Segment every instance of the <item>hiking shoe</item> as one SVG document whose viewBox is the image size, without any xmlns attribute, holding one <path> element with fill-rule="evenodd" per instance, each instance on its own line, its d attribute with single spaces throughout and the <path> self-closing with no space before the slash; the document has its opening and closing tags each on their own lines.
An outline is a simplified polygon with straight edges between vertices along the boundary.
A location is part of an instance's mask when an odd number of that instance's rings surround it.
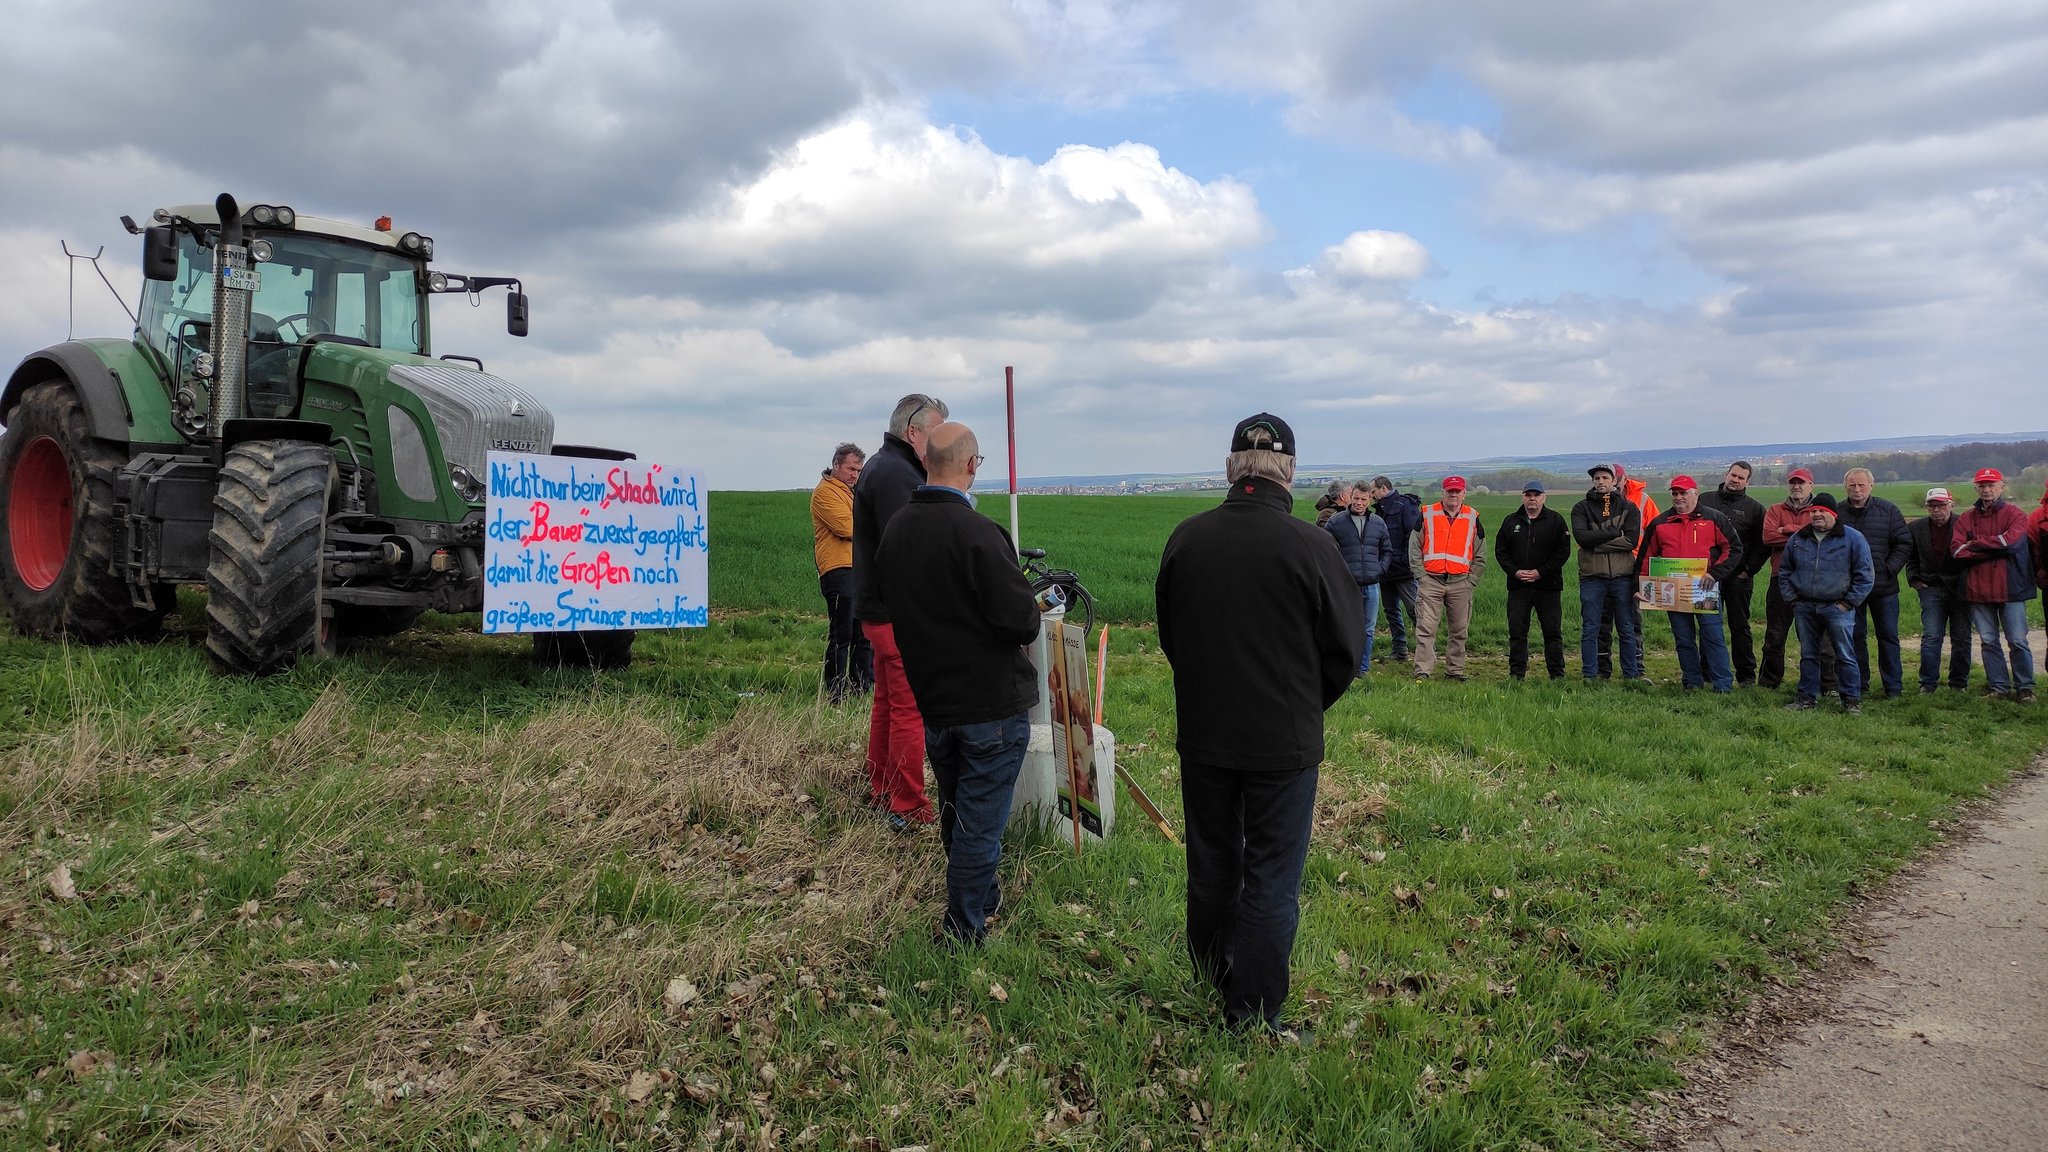
<svg viewBox="0 0 2048 1152">
<path fill-rule="evenodd" d="M 1469 678 L 1466 674 L 1453 672 L 1447 674 L 1447 679 L 1455 682 L 1462 683 L 1467 682 Z"/>
<path fill-rule="evenodd" d="M 1990 701 L 1997 701 L 2007 699 L 2007 694 L 1995 689 L 1986 689 L 1983 695 L 1983 699 Z"/>
<path fill-rule="evenodd" d="M 1418 682 L 1426 681 L 1430 679 L 1430 673 L 1422 671 L 1418 671 L 1414 674 L 1413 679 Z"/>
<path fill-rule="evenodd" d="M 2015 698 L 2016 702 L 2022 704 L 2032 704 L 2036 702 L 2036 698 L 2034 690 L 2030 689 L 2020 689 Z"/>
<path fill-rule="evenodd" d="M 1843 713 L 1850 715 L 1860 715 L 1862 712 L 1859 701 L 1850 700 L 1843 703 Z"/>
<path fill-rule="evenodd" d="M 1811 711 L 1816 707 L 1815 700 L 1804 698 L 1798 698 L 1784 706 L 1787 711 Z"/>
<path fill-rule="evenodd" d="M 1919 688 L 1919 693 L 1923 695 L 1931 695 L 1936 694 L 1937 688 L 1933 686 L 1923 686 Z"/>
<path fill-rule="evenodd" d="M 929 807 L 905 813 L 890 812 L 887 819 L 891 830 L 900 834 L 905 834 L 936 824 L 936 815 Z"/>
</svg>

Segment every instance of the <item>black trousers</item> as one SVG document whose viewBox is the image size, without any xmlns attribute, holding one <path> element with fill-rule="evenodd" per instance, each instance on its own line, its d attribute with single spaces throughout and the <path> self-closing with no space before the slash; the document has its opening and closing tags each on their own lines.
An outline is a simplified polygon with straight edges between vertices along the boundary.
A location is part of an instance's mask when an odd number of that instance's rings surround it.
<svg viewBox="0 0 2048 1152">
<path fill-rule="evenodd" d="M 869 692 L 873 684 L 873 660 L 871 647 L 853 617 L 853 584 L 851 567 L 835 569 L 820 576 L 820 588 L 827 605 L 828 619 L 828 641 L 824 659 L 824 681 L 828 697 L 836 703 L 847 695 Z"/>
<path fill-rule="evenodd" d="M 1278 1026 L 1290 985 L 1289 964 L 1299 922 L 1299 895 L 1314 814 L 1318 768 L 1273 772 L 1246 771 L 1182 762 L 1181 780 L 1187 836 L 1188 881 L 1187 904 L 1188 946 L 1196 971 L 1219 991 L 1231 1027 Z"/>
<path fill-rule="evenodd" d="M 1737 684 L 1753 684 L 1757 678 L 1757 663 L 1751 626 L 1754 576 L 1733 576 L 1721 583 L 1724 617 L 1734 676 Z"/>
<path fill-rule="evenodd" d="M 1564 677 L 1565 667 L 1561 627 L 1561 590 L 1534 588 L 1514 580 L 1511 573 L 1507 590 L 1507 617 L 1509 642 L 1508 661 L 1510 675 L 1520 680 L 1526 673 L 1529 653 L 1528 637 L 1530 614 L 1534 611 L 1542 634 L 1545 668 L 1551 679 Z"/>
<path fill-rule="evenodd" d="M 1766 630 L 1756 674 L 1756 686 L 1768 689 L 1778 689 L 1784 683 L 1786 642 L 1795 621 L 1793 604 L 1783 598 L 1778 576 L 1774 572 L 1768 583 L 1766 593 Z M 1825 696 L 1837 692 L 1835 655 L 1829 646 L 1823 645 L 1820 652 L 1821 690 Z"/>
</svg>

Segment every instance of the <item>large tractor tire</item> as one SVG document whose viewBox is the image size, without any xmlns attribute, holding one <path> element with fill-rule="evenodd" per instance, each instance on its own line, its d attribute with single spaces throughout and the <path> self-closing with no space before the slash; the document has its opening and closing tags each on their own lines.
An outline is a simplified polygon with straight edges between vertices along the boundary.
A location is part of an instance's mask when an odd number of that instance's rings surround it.
<svg viewBox="0 0 2048 1152">
<path fill-rule="evenodd" d="M 327 446 L 300 441 L 260 440 L 238 444 L 227 453 L 215 498 L 208 570 L 207 647 L 216 669 L 230 674 L 269 675 L 288 669 L 302 657 L 331 649 L 330 622 L 322 618 L 321 603 L 324 529 L 335 473 L 333 454 Z"/>
<path fill-rule="evenodd" d="M 402 606 L 335 603 L 333 607 L 333 628 L 341 637 L 376 638 L 397 635 L 412 627 L 424 612 L 422 608 Z"/>
<path fill-rule="evenodd" d="M 84 408 L 68 380 L 35 384 L 24 393 L 0 442 L 0 567 L 0 587 L 19 633 L 52 641 L 66 637 L 94 645 L 154 634 L 176 601 L 174 585 L 155 585 L 153 608 L 134 606 L 128 583 L 113 567 L 124 532 L 114 513 L 116 476 L 128 460 L 123 447 L 91 437 Z"/>
<path fill-rule="evenodd" d="M 551 667 L 586 667 L 598 669 L 618 669 L 629 665 L 636 632 L 631 630 L 579 632 L 537 632 L 533 634 L 534 643 L 533 656 L 540 665 Z"/>
</svg>

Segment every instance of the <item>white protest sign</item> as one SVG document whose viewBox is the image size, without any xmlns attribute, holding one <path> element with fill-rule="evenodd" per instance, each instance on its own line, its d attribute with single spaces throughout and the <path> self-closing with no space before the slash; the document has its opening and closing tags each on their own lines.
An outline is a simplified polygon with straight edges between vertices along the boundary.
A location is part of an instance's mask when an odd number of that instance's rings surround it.
<svg viewBox="0 0 2048 1152">
<path fill-rule="evenodd" d="M 504 633 L 700 627 L 708 625 L 708 539 L 706 523 L 706 488 L 698 470 L 642 461 L 614 461 L 496 451 L 489 453 L 483 632 Z"/>
</svg>

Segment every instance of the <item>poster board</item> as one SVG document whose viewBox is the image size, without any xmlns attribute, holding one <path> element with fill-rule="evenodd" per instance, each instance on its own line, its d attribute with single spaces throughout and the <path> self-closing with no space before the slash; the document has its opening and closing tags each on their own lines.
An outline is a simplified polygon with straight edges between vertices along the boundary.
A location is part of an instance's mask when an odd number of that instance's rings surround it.
<svg viewBox="0 0 2048 1152">
<path fill-rule="evenodd" d="M 708 548 L 706 490 L 700 471 L 665 463 L 605 460 L 494 451 L 489 454 L 485 522 L 483 631 L 492 634 L 699 627 L 708 625 Z"/>
<path fill-rule="evenodd" d="M 1077 622 L 1061 623 L 1059 652 L 1049 662 L 1047 684 L 1050 708 L 1058 816 L 1071 821 L 1078 807 L 1080 830 L 1100 839 L 1104 834 L 1102 787 L 1094 745 L 1093 711 L 1085 627 Z"/>
<path fill-rule="evenodd" d="M 1651 557 L 1648 562 L 1647 574 L 1639 581 L 1639 605 L 1646 610 L 1700 614 L 1718 612 L 1721 606 L 1719 586 L 1702 587 L 1707 578 L 1708 560 L 1701 558 Z"/>
</svg>

